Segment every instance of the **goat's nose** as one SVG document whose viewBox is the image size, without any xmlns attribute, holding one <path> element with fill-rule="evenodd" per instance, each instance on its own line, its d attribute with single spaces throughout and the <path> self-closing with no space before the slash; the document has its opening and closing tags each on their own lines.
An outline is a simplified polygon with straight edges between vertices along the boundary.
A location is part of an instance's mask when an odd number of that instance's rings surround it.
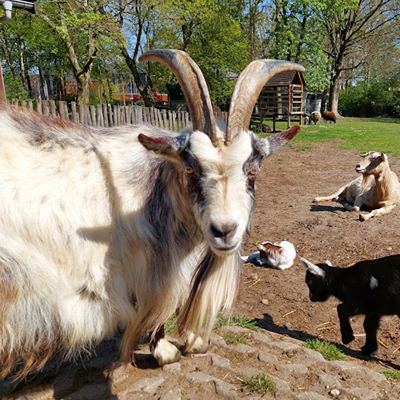
<svg viewBox="0 0 400 400">
<path fill-rule="evenodd" d="M 237 228 L 237 224 L 236 222 L 233 222 L 229 223 L 225 223 L 218 226 L 218 227 L 214 225 L 211 225 L 211 232 L 214 237 L 217 238 L 223 239 L 225 241 L 230 239 L 235 233 Z"/>
</svg>

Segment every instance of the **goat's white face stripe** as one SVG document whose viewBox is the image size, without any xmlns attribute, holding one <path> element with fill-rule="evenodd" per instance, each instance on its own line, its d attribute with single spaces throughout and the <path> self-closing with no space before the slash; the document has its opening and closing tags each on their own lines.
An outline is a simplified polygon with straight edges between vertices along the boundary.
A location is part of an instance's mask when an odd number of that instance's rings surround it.
<svg viewBox="0 0 400 400">
<path fill-rule="evenodd" d="M 375 277 L 371 276 L 369 285 L 372 290 L 376 289 L 378 287 L 379 283 L 377 279 Z"/>
<path fill-rule="evenodd" d="M 252 151 L 251 138 L 247 133 L 243 133 L 236 138 L 230 146 L 214 147 L 211 142 L 208 136 L 204 135 L 204 133 L 196 131 L 191 135 L 191 148 L 206 174 L 210 173 L 214 173 L 221 176 L 221 171 L 227 172 L 232 168 L 237 167 L 241 168 L 250 156 Z"/>
<path fill-rule="evenodd" d="M 247 228 L 252 206 L 252 199 L 247 190 L 247 177 L 243 171 L 243 166 L 251 155 L 252 151 L 251 137 L 245 132 L 236 137 L 234 141 L 228 146 L 214 147 L 208 137 L 200 132 L 194 132 L 191 137 L 191 150 L 201 166 L 203 174 L 203 189 L 207 204 L 206 211 L 202 217 L 202 225 L 205 233 L 209 233 L 211 227 L 218 229 L 234 223 L 236 231 L 227 243 L 219 243 L 234 249 L 238 247 Z M 217 239 L 211 238 L 217 248 L 218 246 Z"/>
</svg>

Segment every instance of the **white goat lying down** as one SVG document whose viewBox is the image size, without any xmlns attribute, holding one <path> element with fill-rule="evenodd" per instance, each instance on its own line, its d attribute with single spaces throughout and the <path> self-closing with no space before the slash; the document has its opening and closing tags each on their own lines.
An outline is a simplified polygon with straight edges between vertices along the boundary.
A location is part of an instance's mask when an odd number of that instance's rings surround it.
<svg viewBox="0 0 400 400">
<path fill-rule="evenodd" d="M 153 127 L 90 128 L 40 115 L 25 109 L 0 109 L 0 376 L 13 372 L 21 377 L 33 370 L 39 370 L 53 354 L 72 355 L 74 351 L 91 347 L 123 325 L 125 329 L 121 350 L 124 360 L 129 361 L 136 342 L 143 332 L 152 332 L 151 350 L 160 365 L 177 361 L 180 356 L 179 350 L 164 338 L 163 324 L 177 309 L 179 330 L 188 352 L 203 352 L 207 350 L 209 335 L 219 311 L 229 311 L 236 294 L 241 270 L 240 249 L 243 237 L 250 227 L 255 197 L 255 178 L 263 160 L 294 137 L 299 130 L 298 125 L 263 140 L 248 130 L 252 110 L 263 86 L 273 75 L 289 70 L 304 71 L 300 65 L 273 60 L 258 60 L 251 63 L 240 75 L 233 94 L 227 126 L 223 129 L 216 124 L 208 90 L 201 71 L 186 53 L 175 50 L 154 50 L 143 55 L 140 61 L 159 61 L 171 69 L 179 81 L 187 100 L 193 127 L 178 134 Z M 16 363 L 22 368 L 14 370 Z"/>
<path fill-rule="evenodd" d="M 266 241 L 261 244 L 256 245 L 259 251 L 252 254 L 248 256 L 242 256 L 242 261 L 246 263 L 253 263 L 260 266 L 267 266 L 278 269 L 282 270 L 290 268 L 293 264 L 296 254 L 295 248 L 293 244 L 287 241 L 282 241 L 273 243 L 268 241 Z"/>
<path fill-rule="evenodd" d="M 367 220 L 372 217 L 387 214 L 400 202 L 400 184 L 397 175 L 390 169 L 387 155 L 376 151 L 371 151 L 360 156 L 364 158 L 361 163 L 357 164 L 355 170 L 362 175 L 341 188 L 336 192 L 330 196 L 324 197 L 315 197 L 314 202 L 320 202 L 332 200 L 342 202 L 346 210 L 359 212 L 362 206 L 364 205 L 373 210 L 366 214 L 360 214 L 360 220 Z"/>
</svg>

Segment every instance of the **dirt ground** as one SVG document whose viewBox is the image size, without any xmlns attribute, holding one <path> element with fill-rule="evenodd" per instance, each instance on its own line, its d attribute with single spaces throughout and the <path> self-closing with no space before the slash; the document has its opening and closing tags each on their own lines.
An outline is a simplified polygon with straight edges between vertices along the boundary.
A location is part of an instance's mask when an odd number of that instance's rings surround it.
<svg viewBox="0 0 400 400">
<path fill-rule="evenodd" d="M 308 297 L 308 289 L 304 280 L 306 270 L 300 261 L 301 256 L 317 264 L 329 259 L 334 266 L 347 267 L 361 260 L 378 258 L 400 253 L 400 207 L 395 208 L 391 214 L 361 222 L 358 213 L 345 211 L 341 204 L 335 202 L 313 203 L 314 197 L 330 195 L 343 185 L 358 176 L 354 169 L 359 160 L 359 151 L 334 148 L 332 141 L 314 145 L 311 150 L 302 151 L 299 145 L 288 146 L 266 160 L 258 180 L 257 202 L 252 234 L 245 242 L 244 251 L 246 255 L 258 250 L 255 246 L 256 242 L 288 240 L 294 244 L 297 254 L 294 264 L 290 269 L 282 271 L 246 264 L 235 312 L 254 320 L 265 329 L 283 333 L 303 340 L 315 337 L 341 345 L 339 324 L 336 312 L 337 300 L 333 298 L 324 303 L 312 303 Z M 378 335 L 380 346 L 376 359 L 400 367 L 400 319 L 396 316 L 383 318 Z M 357 316 L 351 319 L 356 338 L 351 344 L 340 348 L 361 358 L 360 348 L 364 343 L 363 316 Z M 389 156 L 390 167 L 400 177 L 400 158 Z"/>
</svg>

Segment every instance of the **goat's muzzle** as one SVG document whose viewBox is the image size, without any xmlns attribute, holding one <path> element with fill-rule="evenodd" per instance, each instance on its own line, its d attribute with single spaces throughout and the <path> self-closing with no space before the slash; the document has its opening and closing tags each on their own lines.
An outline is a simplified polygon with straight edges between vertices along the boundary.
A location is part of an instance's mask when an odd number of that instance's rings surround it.
<svg viewBox="0 0 400 400">
<path fill-rule="evenodd" d="M 222 253 L 230 253 L 236 251 L 240 245 L 241 241 L 241 237 L 238 233 L 238 226 L 236 222 L 228 222 L 230 223 L 211 224 L 209 231 L 210 237 L 210 243 L 212 247 L 216 253 L 224 252 Z"/>
</svg>

